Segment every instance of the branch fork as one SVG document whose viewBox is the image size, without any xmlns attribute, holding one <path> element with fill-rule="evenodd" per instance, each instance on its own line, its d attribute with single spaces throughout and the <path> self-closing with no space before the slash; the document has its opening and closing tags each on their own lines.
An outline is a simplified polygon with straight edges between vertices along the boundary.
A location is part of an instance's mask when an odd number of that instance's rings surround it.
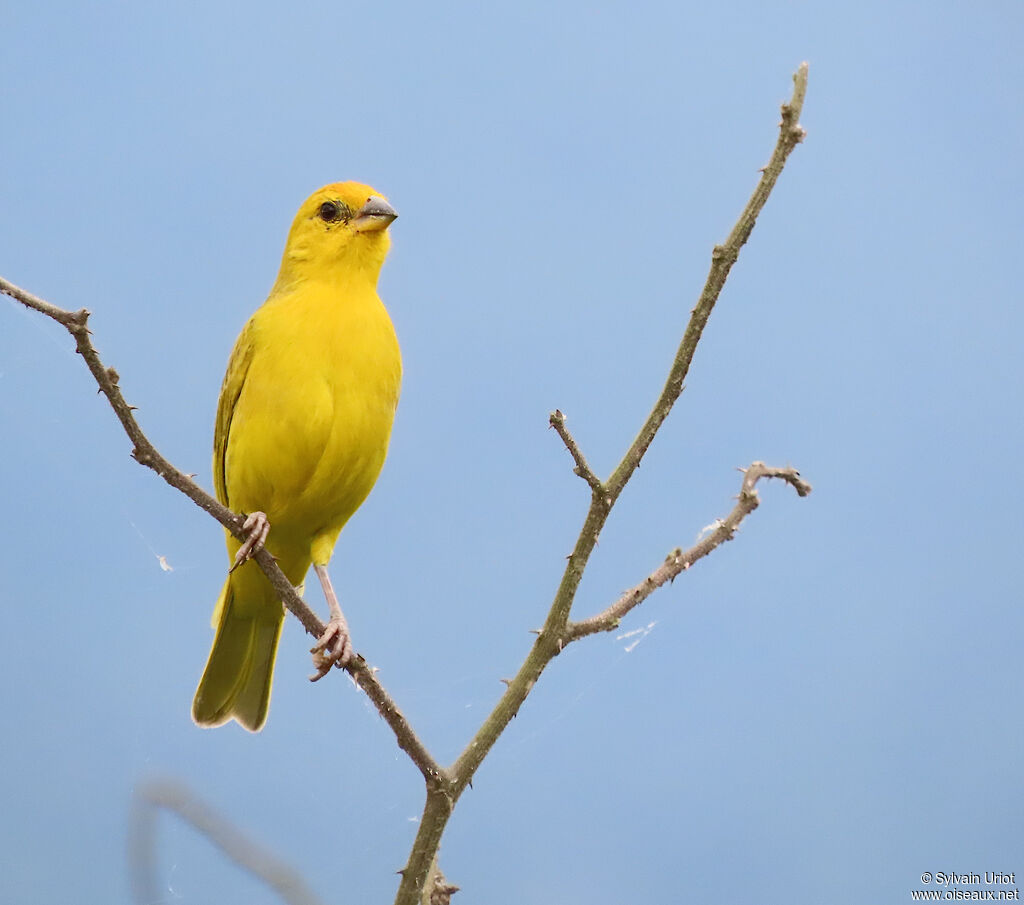
<svg viewBox="0 0 1024 905">
<path fill-rule="evenodd" d="M 689 549 L 675 548 L 655 570 L 600 612 L 577 622 L 569 618 L 581 578 L 610 512 L 681 393 L 700 338 L 732 268 L 791 153 L 807 134 L 799 122 L 807 86 L 808 66 L 804 62 L 795 73 L 792 98 L 783 106 L 779 137 L 769 163 L 762 170 L 758 184 L 727 239 L 713 248 L 708 276 L 692 312 L 660 395 L 614 471 L 605 481 L 596 475 L 566 425 L 565 415 L 556 410 L 548 419 L 574 461 L 573 470 L 591 489 L 590 506 L 543 625 L 515 677 L 502 680 L 508 686 L 477 732 L 450 768 L 441 766 L 429 752 L 364 658 L 356 654 L 345 667 L 355 684 L 365 692 L 425 780 L 426 802 L 408 862 L 403 870 L 395 905 L 418 905 L 425 896 L 441 905 L 456 889 L 440 875 L 436 860 L 442 834 L 460 796 L 472 783 L 474 774 L 509 722 L 514 718 L 545 668 L 568 644 L 590 635 L 617 629 L 623 617 L 655 591 L 733 537 L 740 524 L 760 503 L 756 486 L 763 477 L 786 481 L 803 498 L 812 489 L 795 469 L 755 462 L 746 468 L 734 508 Z M 90 338 L 88 309 L 67 312 L 0 278 L 0 291 L 65 326 L 132 444 L 132 456 L 206 511 L 242 541 L 245 518 L 229 510 L 163 458 L 141 430 L 121 392 L 116 370 L 103 364 Z M 253 557 L 287 607 L 315 639 L 323 634 L 325 626 L 296 592 L 267 549 L 260 549 Z M 210 821 L 179 795 L 153 794 L 154 802 L 197 824 Z M 217 842 L 218 827 L 207 832 Z"/>
</svg>

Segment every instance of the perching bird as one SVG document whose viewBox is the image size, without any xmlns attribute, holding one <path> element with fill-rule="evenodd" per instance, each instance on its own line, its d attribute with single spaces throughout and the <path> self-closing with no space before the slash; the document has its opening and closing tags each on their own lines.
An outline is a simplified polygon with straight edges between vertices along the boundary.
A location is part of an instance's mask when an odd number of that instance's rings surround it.
<svg viewBox="0 0 1024 905">
<path fill-rule="evenodd" d="M 214 441 L 213 472 L 217 498 L 234 511 L 247 514 L 245 544 L 227 534 L 228 552 L 234 563 L 212 616 L 216 637 L 193 703 L 192 716 L 200 726 L 217 726 L 233 718 L 249 731 L 259 731 L 267 718 L 276 650 L 284 616 L 283 605 L 257 564 L 248 559 L 264 542 L 290 581 L 301 587 L 311 563 L 317 572 L 330 609 L 330 623 L 312 651 L 319 675 L 349 661 L 352 652 L 347 626 L 325 569 L 341 530 L 372 489 L 384 462 L 400 388 L 402 360 L 391 320 L 376 292 L 378 275 L 391 243 L 387 229 L 397 215 L 384 197 L 366 185 L 350 182 L 326 185 L 303 202 L 289 233 L 279 274 L 268 298 L 243 328 L 231 355 L 219 398 Z"/>
</svg>

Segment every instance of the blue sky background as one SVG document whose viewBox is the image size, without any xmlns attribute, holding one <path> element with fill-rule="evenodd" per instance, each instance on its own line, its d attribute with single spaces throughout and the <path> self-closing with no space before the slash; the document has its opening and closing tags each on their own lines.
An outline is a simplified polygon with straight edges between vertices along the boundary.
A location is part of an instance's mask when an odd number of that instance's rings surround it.
<svg viewBox="0 0 1024 905">
<path fill-rule="evenodd" d="M 772 485 L 736 540 L 655 596 L 623 626 L 643 638 L 595 637 L 559 657 L 483 766 L 448 828 L 442 864 L 466 903 L 903 902 L 924 871 L 1024 871 L 1022 521 L 1020 223 L 1024 14 L 1019 3 L 415 4 L 7 3 L 0 71 L 0 274 L 62 306 L 91 308 L 96 342 L 158 448 L 207 487 L 215 399 L 233 338 L 270 288 L 293 211 L 320 184 L 352 177 L 378 186 L 401 212 L 380 286 L 401 338 L 407 373 L 389 460 L 376 490 L 341 538 L 332 567 L 357 643 L 439 759 L 452 760 L 493 705 L 544 616 L 588 499 L 546 417 L 558 406 L 598 471 L 612 469 L 653 401 L 707 270 L 711 246 L 725 237 L 769 155 L 793 70 L 811 61 L 806 130 L 714 313 L 682 398 L 615 512 L 579 594 L 576 616 L 592 614 L 731 507 L 743 463 L 796 464 L 816 488 L 808 500 Z M 293 620 L 284 632 L 269 723 L 262 734 L 194 728 L 188 707 L 210 643 L 209 615 L 227 566 L 219 526 L 129 458 L 129 445 L 61 328 L 0 300 L 0 452 L 3 736 L 0 748 L 0 901 L 129 902 L 125 847 L 132 791 L 145 778 L 173 775 L 301 870 L 327 902 L 390 902 L 422 805 L 421 782 L 365 699 L 340 675 L 311 687 L 306 640 Z M 160 822 L 161 903 L 277 901 L 190 830 L 170 819 Z"/>
</svg>

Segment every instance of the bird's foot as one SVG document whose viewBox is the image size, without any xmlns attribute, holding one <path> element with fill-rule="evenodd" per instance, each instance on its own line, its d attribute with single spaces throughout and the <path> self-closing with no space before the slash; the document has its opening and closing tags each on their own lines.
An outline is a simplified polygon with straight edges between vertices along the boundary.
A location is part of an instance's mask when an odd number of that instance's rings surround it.
<svg viewBox="0 0 1024 905">
<path fill-rule="evenodd" d="M 324 632 L 311 650 L 314 666 L 317 671 L 315 675 L 310 676 L 310 681 L 317 681 L 325 676 L 333 666 L 343 668 L 351 661 L 353 654 L 351 640 L 347 624 L 343 616 L 331 618 L 326 627 Z"/>
<path fill-rule="evenodd" d="M 257 511 L 248 515 L 242 527 L 247 536 L 237 552 L 230 571 L 233 571 L 251 558 L 263 548 L 270 529 L 270 524 L 265 513 L 261 511 Z"/>
</svg>

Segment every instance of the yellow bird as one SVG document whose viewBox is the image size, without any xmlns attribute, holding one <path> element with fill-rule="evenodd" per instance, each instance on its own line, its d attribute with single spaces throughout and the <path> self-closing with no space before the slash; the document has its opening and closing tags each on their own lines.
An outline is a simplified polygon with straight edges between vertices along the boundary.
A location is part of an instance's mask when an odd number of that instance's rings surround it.
<svg viewBox="0 0 1024 905">
<path fill-rule="evenodd" d="M 213 473 L 217 497 L 226 507 L 247 514 L 245 543 L 227 534 L 228 553 L 234 562 L 211 620 L 217 633 L 191 709 L 194 721 L 201 726 L 216 726 L 233 719 L 252 732 L 261 729 L 267 717 L 276 651 L 284 616 L 283 605 L 256 563 L 248 560 L 264 542 L 292 584 L 301 586 L 312 563 L 320 580 L 331 612 L 327 630 L 312 650 L 319 678 L 334 665 L 345 666 L 352 654 L 347 626 L 326 569 L 341 529 L 371 491 L 385 460 L 401 382 L 401 355 L 391 320 L 377 293 L 378 276 L 391 242 L 386 229 L 398 215 L 383 196 L 365 184 L 346 182 L 325 186 L 304 201 L 291 226 L 278 276 L 268 298 L 244 327 L 230 358 L 219 399 L 214 440 Z"/>
</svg>

